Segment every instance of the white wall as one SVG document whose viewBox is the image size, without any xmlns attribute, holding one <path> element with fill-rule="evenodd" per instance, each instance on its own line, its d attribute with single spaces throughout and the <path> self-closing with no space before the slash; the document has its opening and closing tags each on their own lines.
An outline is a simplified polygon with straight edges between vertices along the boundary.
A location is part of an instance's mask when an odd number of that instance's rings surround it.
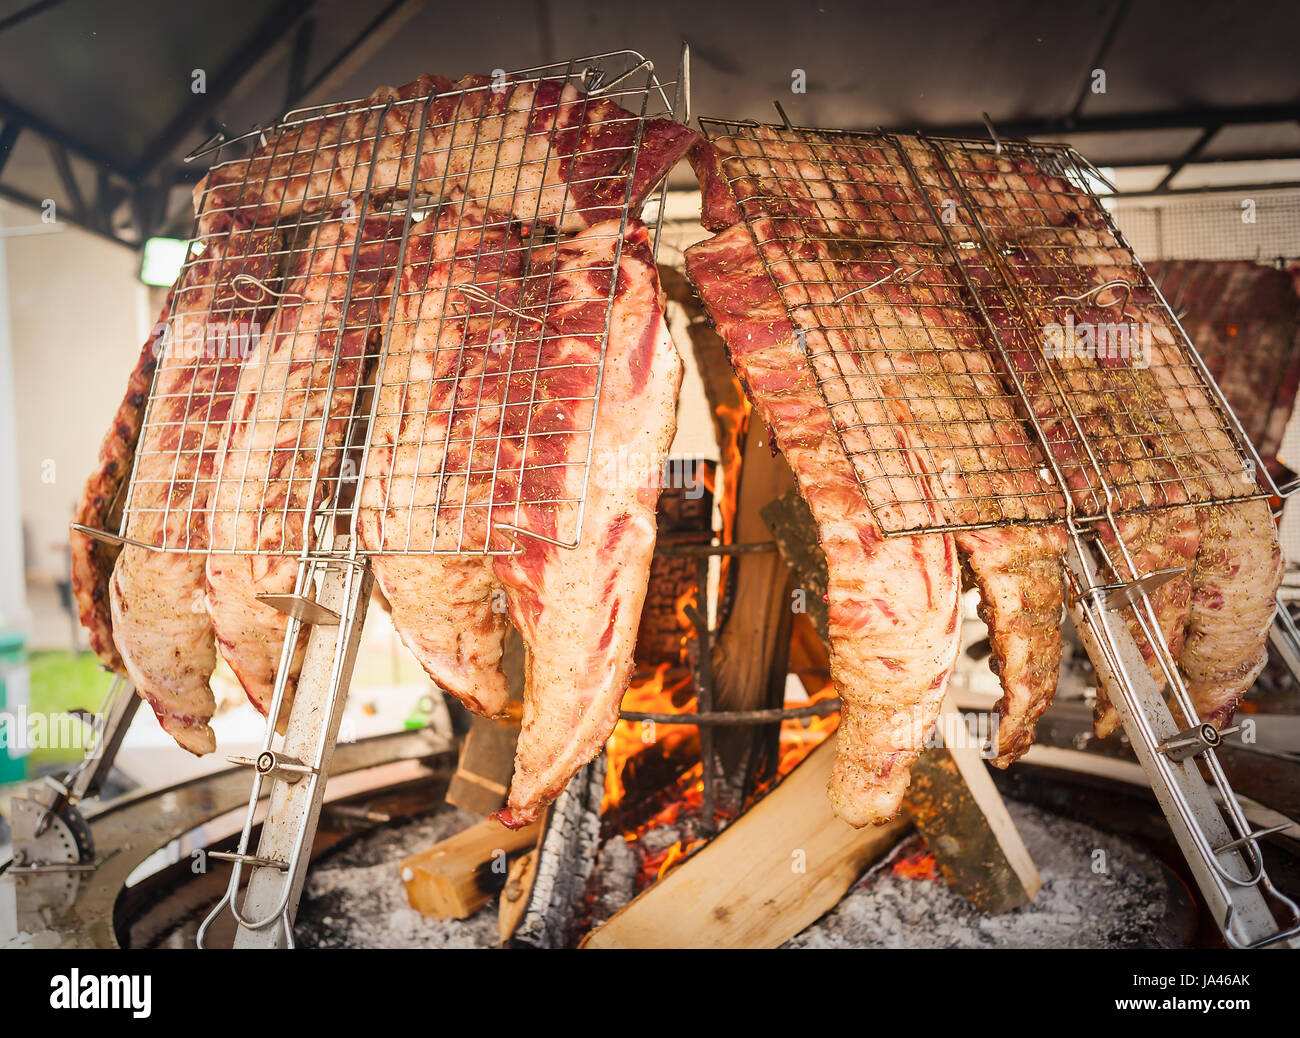
<svg viewBox="0 0 1300 1038">
<path fill-rule="evenodd" d="M 37 212 L 0 202 L 0 234 L 4 234 L 8 276 L 18 447 L 18 484 L 27 549 L 27 578 L 37 584 L 65 575 L 67 528 L 80 491 L 96 460 L 99 442 L 115 411 L 149 325 L 153 322 L 149 290 L 137 281 L 138 257 L 134 252 L 66 224 L 43 225 Z"/>
</svg>

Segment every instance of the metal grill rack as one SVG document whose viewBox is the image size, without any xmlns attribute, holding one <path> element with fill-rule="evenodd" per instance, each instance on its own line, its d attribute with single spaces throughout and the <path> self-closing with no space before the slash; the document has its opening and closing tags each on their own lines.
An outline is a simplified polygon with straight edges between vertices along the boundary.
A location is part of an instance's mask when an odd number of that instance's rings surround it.
<svg viewBox="0 0 1300 1038">
<path fill-rule="evenodd" d="M 1279 492 L 1181 327 L 1092 189 L 1105 178 L 1069 147 L 998 140 L 972 141 L 818 129 L 701 118 L 700 125 L 716 152 L 713 186 L 734 199 L 806 355 L 838 435 L 878 524 L 886 535 L 965 530 L 1005 524 L 1063 523 L 1069 533 L 1066 577 L 1072 614 L 1183 852 L 1230 946 L 1247 947 L 1290 941 L 1300 933 L 1300 906 L 1274 889 L 1265 871 L 1260 846 L 1214 753 L 1224 734 L 1198 718 L 1148 595 L 1171 573 L 1141 573 L 1123 540 L 1107 534 L 1125 514 L 1274 496 Z M 1127 611 L 1153 649 L 1178 721 L 1138 650 Z M 1095 352 L 1101 328 L 1137 328 L 1137 341 L 1108 338 L 1105 355 Z M 1093 327 L 1093 353 L 1079 352 L 1072 335 L 1085 325 Z"/>
<path fill-rule="evenodd" d="M 585 366 L 582 389 L 567 399 L 569 426 L 531 429 L 531 405 L 520 429 L 502 422 L 490 394 L 508 384 L 513 400 L 534 404 L 549 369 L 545 342 L 506 353 L 501 344 L 555 337 L 551 294 L 562 232 L 582 226 L 573 212 L 577 197 L 602 199 L 598 214 L 609 217 L 586 259 L 565 269 L 602 289 L 603 298 L 563 297 L 562 306 L 593 302 L 609 314 L 636 172 L 617 163 L 639 148 L 646 122 L 673 109 L 649 62 L 631 51 L 493 76 L 469 87 L 292 112 L 274 127 L 223 145 L 262 141 L 251 157 L 218 163 L 202 186 L 195 235 L 181 278 L 143 427 L 120 536 L 162 551 L 295 554 L 314 550 L 323 530 L 345 516 L 357 552 L 357 484 L 376 507 L 406 513 L 406 524 L 390 522 L 365 546 L 373 552 L 514 552 L 523 509 L 549 506 L 566 520 L 554 540 L 576 546 L 582 515 L 606 338 Z M 569 433 L 585 444 L 585 460 L 563 479 L 559 496 L 542 496 L 518 475 L 534 466 L 544 434 Z M 536 132 L 548 119 L 597 126 L 579 163 L 551 153 L 559 132 Z M 430 499 L 413 493 L 415 481 L 366 472 L 376 462 L 369 432 L 379 424 L 394 447 L 381 460 L 438 488 Z M 486 99 L 509 88 L 509 120 L 482 114 Z M 437 349 L 437 371 L 412 366 L 412 353 Z M 213 514 L 209 529 L 195 520 L 196 500 Z M 559 166 L 562 178 L 539 189 L 538 180 Z M 234 220 L 258 219 L 255 230 L 231 229 Z"/>
<path fill-rule="evenodd" d="M 634 51 L 619 51 L 450 84 L 431 77 L 357 101 L 290 112 L 272 127 L 206 144 L 192 155 L 221 157 L 197 190 L 198 219 L 171 311 L 118 533 L 74 527 L 92 536 L 162 552 L 275 555 L 297 568 L 293 595 L 262 598 L 290 616 L 260 754 L 235 761 L 254 770 L 247 818 L 235 853 L 228 890 L 198 932 L 201 947 L 214 920 L 228 909 L 238 924 L 236 946 L 292 946 L 292 925 L 373 580 L 368 558 L 375 553 L 514 553 L 522 536 L 575 547 L 580 535 L 611 311 L 626 232 L 639 203 L 637 161 L 647 124 L 684 108 L 689 55 L 684 47 L 677 84 L 660 82 L 652 63 Z M 584 356 L 564 358 L 577 389 L 555 400 L 547 376 L 558 364 L 548 340 L 563 337 L 564 313 L 584 305 L 603 314 L 603 328 Z M 522 474 L 543 465 L 543 441 L 558 434 L 575 444 L 562 476 L 528 481 Z M 299 635 L 308 628 L 307 645 L 283 741 L 275 732 Z M 529 531 L 519 519 L 528 507 L 555 515 L 554 536 Z M 531 423 L 542 402 L 560 407 L 543 430 Z M 256 812 L 270 793 L 258 848 L 251 847 Z M 564 247 L 578 236 L 587 247 L 574 259 Z M 505 94 L 505 112 L 488 110 L 492 94 Z"/>
<path fill-rule="evenodd" d="M 970 529 L 1010 522 L 1086 522 L 1186 503 L 1235 500 L 1277 493 L 1251 445 L 1175 319 L 1089 186 L 1096 174 L 1069 147 L 850 133 L 700 119 L 706 135 L 722 156 L 722 169 L 805 349 L 843 446 L 885 534 Z M 913 497 L 898 494 L 899 477 L 911 475 L 910 453 L 939 478 L 920 483 Z M 908 444 L 897 442 L 898 399 L 907 401 Z M 1068 445 L 1067 473 L 1057 467 L 1063 440 Z M 1105 361 L 1093 363 L 1099 343 Z"/>
</svg>

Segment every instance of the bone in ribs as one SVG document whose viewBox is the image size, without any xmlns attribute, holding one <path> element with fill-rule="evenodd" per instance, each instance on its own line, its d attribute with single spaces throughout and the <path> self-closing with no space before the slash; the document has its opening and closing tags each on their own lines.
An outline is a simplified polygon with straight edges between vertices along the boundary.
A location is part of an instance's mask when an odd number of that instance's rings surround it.
<svg viewBox="0 0 1300 1038">
<path fill-rule="evenodd" d="M 618 215 L 628 194 L 633 212 L 699 136 L 686 127 L 663 118 L 645 120 L 606 98 L 589 96 L 569 82 L 557 79 L 511 80 L 471 74 L 453 82 L 442 76 L 426 75 L 400 88 L 380 87 L 361 103 L 286 124 L 247 159 L 217 167 L 195 189 L 196 201 L 203 198 L 209 226 L 288 220 L 303 210 L 330 211 L 368 191 L 375 200 L 408 191 L 446 197 L 455 189 L 464 190 L 493 214 L 573 232 Z"/>
<path fill-rule="evenodd" d="M 110 584 L 113 637 L 139 694 L 150 703 L 165 730 L 192 753 L 209 753 L 215 744 L 208 722 L 216 705 L 208 682 L 216 661 L 212 630 L 203 607 L 203 554 L 208 542 L 203 512 L 212 489 L 218 436 L 228 414 L 245 350 L 266 317 L 273 296 L 257 285 L 274 284 L 280 259 L 281 236 L 273 230 L 236 231 L 224 240 L 207 242 L 202 254 L 189 260 L 177 287 L 144 429 L 139 442 L 126 534 L 131 539 L 174 550 L 156 551 L 128 544 L 117 557 Z"/>
<path fill-rule="evenodd" d="M 1274 478 L 1283 479 L 1284 466 L 1276 457 L 1300 387 L 1300 304 L 1292 277 L 1287 272 L 1253 261 L 1178 260 L 1147 264 L 1148 272 L 1179 315 L 1179 320 Z"/>
<path fill-rule="evenodd" d="M 677 396 L 683 368 L 665 323 L 663 297 L 646 227 L 631 218 L 621 239 L 618 221 L 606 221 L 558 242 L 530 267 L 520 311 L 543 315 L 544 324 L 522 331 L 514 346 L 515 370 L 542 370 L 537 393 L 528 374 L 504 380 L 505 405 L 501 413 L 503 471 L 516 474 L 517 489 L 496 481 L 506 500 L 521 504 L 494 510 L 505 523 L 557 541 L 580 534 L 577 548 L 563 548 L 528 535 L 516 535 L 520 552 L 495 557 L 494 573 L 505 589 L 511 617 L 529 649 L 522 726 L 507 806 L 498 817 L 512 828 L 531 822 L 563 789 L 573 773 L 598 754 L 612 732 L 632 673 L 636 637 L 653 555 L 661 469 L 675 432 Z"/>
<path fill-rule="evenodd" d="M 100 445 L 97 468 L 88 479 L 76 508 L 73 521 L 89 528 L 113 532 L 120 522 L 121 500 L 129 477 L 164 332 L 174 293 L 169 291 L 168 298 L 128 380 L 126 392 Z M 71 582 L 82 626 L 87 630 L 91 648 L 105 666 L 118 673 L 127 672 L 113 639 L 108 584 L 121 547 L 74 531 L 70 536 Z"/>
<path fill-rule="evenodd" d="M 341 215 L 318 224 L 295 259 L 279 312 L 241 371 L 228 426 L 222 435 L 208 524 L 213 551 L 207 559 L 207 608 L 222 653 L 256 707 L 265 715 L 271 704 L 288 624 L 288 615 L 258 600 L 258 595 L 294 593 L 299 565 L 298 552 L 315 544 L 314 511 L 337 494 L 355 398 L 365 379 L 368 362 L 376 355 L 387 317 L 392 283 L 400 251 L 404 218 L 399 213 L 354 220 Z M 305 629 L 290 663 L 277 724 L 286 722 L 305 643 Z M 411 232 L 407 257 L 416 263 L 426 236 Z"/>
<path fill-rule="evenodd" d="M 946 534 L 883 537 L 837 436 L 802 347 L 747 228 L 740 224 L 686 250 L 687 274 L 729 349 L 734 367 L 792 469 L 815 518 L 828 565 L 832 676 L 843 701 L 841 726 L 829 794 L 836 813 L 854 826 L 885 820 L 897 812 L 925 736 L 936 719 L 960 644 L 960 570 L 954 538 Z M 881 415 L 871 427 L 880 452 L 865 452 L 863 462 L 879 466 L 878 478 L 870 481 L 876 507 L 906 516 L 927 508 L 921 476 L 907 472 L 916 459 L 904 433 Z M 816 336 L 808 333 L 809 349 L 817 349 Z"/>
<path fill-rule="evenodd" d="M 1044 522 L 1060 514 L 1059 496 L 1040 474 L 1043 464 L 980 342 L 978 326 L 964 308 L 957 275 L 932 243 L 898 241 L 900 226 L 914 232 L 921 224 L 925 200 L 898 182 L 882 153 L 820 136 L 759 128 L 765 147 L 762 162 L 727 156 L 754 150 L 752 140 L 722 138 L 722 152 L 701 145 L 692 156 L 705 187 L 705 223 L 713 227 L 729 216 L 751 212 L 753 235 L 797 324 L 802 322 L 809 362 L 850 449 L 852 462 L 870 494 L 881 477 L 868 469 L 901 453 L 891 441 L 895 428 L 904 428 L 911 459 L 906 470 L 923 474 L 922 491 L 890 484 L 897 493 L 935 502 L 939 521 L 957 524 L 1030 520 L 1043 525 L 960 531 L 955 539 L 979 583 L 997 669 L 1004 685 L 996 763 L 1004 766 L 1029 747 L 1035 721 L 1054 695 L 1060 655 L 1061 561 L 1065 543 L 1063 528 Z M 768 189 L 781 191 L 775 220 L 759 219 L 750 170 L 763 170 Z M 919 512 L 913 527 L 933 525 L 934 519 Z M 734 179 L 739 199 L 725 192 Z M 888 276 L 907 269 L 904 280 Z M 874 414 L 862 413 L 870 399 Z"/>
<path fill-rule="evenodd" d="M 469 499 L 487 477 L 490 500 L 500 402 L 493 393 L 512 364 L 514 339 L 531 328 L 531 319 L 518 317 L 525 251 L 518 231 L 463 197 L 454 198 L 432 219 L 431 259 L 405 269 L 380 386 L 358 516 L 358 537 L 371 556 L 378 583 L 390 605 L 395 629 L 432 679 L 476 713 L 494 717 L 504 709 L 510 697 L 500 665 L 506 621 L 503 593 L 492 577 L 491 558 L 480 554 L 429 554 L 432 550 L 480 552 L 488 546 L 488 502 Z"/>
<path fill-rule="evenodd" d="M 645 228 L 633 219 L 622 236 L 618 220 L 595 224 L 575 236 L 525 251 L 517 234 L 490 225 L 475 204 L 462 202 L 439 238 L 433 266 L 406 275 L 417 280 L 390 343 L 361 501 L 359 530 L 403 638 L 437 682 L 479 713 L 502 711 L 509 697 L 500 669 L 506 605 L 529 650 L 523 720 L 504 824 L 526 825 L 605 744 L 631 675 L 636 634 L 653 552 L 659 471 L 673 434 L 681 364 L 665 328 L 658 279 Z M 422 555 L 418 552 L 511 551 L 514 555 Z"/>
<path fill-rule="evenodd" d="M 1124 496 L 1140 491 L 1145 502 L 1157 505 L 1203 504 L 1195 513 L 1185 507 L 1151 515 L 1145 537 L 1118 537 L 1129 545 L 1138 574 L 1165 567 L 1183 567 L 1187 572 L 1152 595 L 1161 626 L 1199 717 L 1225 724 L 1263 665 L 1282 563 L 1275 527 L 1262 501 L 1241 501 L 1205 506 L 1205 502 L 1230 500 L 1256 490 L 1254 467 L 1237 448 L 1205 379 L 1182 344 L 1182 338 L 1133 254 L 1115 237 L 1095 200 L 1059 177 L 1047 175 L 1026 159 L 983 155 L 958 172 L 967 188 L 980 193 L 988 212 L 1002 214 L 1002 228 L 995 228 L 996 246 L 1008 253 L 1014 274 L 1043 321 L 1061 321 L 1064 311 L 1044 298 L 1043 284 L 1058 286 L 1054 293 L 1078 296 L 1117 280 L 1128 287 L 1112 297 L 1097 291 L 1088 305 L 1072 301 L 1078 325 L 1129 322 L 1146 333 L 1139 363 L 1097 364 L 1120 388 L 1101 396 L 1101 407 L 1113 412 L 1112 443 L 1144 445 L 1156 471 L 1111 474 Z M 1148 642 L 1134 632 L 1158 684 L 1165 680 Z M 1025 192 L 1047 192 L 1051 206 L 1021 204 Z M 1102 711 L 1098 731 L 1112 730 L 1117 722 L 1113 712 Z M 1017 221 L 1034 223 L 1029 233 Z"/>
</svg>

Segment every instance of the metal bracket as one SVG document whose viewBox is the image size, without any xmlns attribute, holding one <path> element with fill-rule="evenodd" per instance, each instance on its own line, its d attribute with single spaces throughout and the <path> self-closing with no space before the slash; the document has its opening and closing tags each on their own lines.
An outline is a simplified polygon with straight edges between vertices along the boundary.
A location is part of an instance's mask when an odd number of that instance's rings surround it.
<svg viewBox="0 0 1300 1038">
<path fill-rule="evenodd" d="M 1173 761 L 1180 762 L 1199 755 L 1208 750 L 1217 748 L 1222 742 L 1222 734 L 1211 724 L 1206 722 L 1182 731 L 1160 743 L 1156 748 L 1156 752 L 1163 754 Z"/>
<path fill-rule="evenodd" d="M 1068 577 L 1081 592 L 1070 596 L 1070 611 L 1078 634 L 1093 661 L 1100 683 L 1107 691 L 1198 886 L 1230 947 L 1253 948 L 1276 944 L 1292 945 L 1300 931 L 1300 906 L 1276 889 L 1267 875 L 1257 840 L 1269 830 L 1253 831 L 1213 751 L 1223 734 L 1208 724 L 1181 731 L 1166 702 L 1164 689 L 1155 682 L 1120 611 L 1100 605 L 1105 597 L 1097 580 L 1098 564 L 1079 537 L 1071 537 L 1067 555 Z M 1154 614 L 1143 594 L 1134 610 L 1149 638 L 1163 642 L 1153 621 Z M 1203 762 L 1211 779 L 1207 782 L 1198 766 Z"/>
<path fill-rule="evenodd" d="M 1186 572 L 1184 566 L 1157 570 L 1138 579 L 1124 584 L 1103 587 L 1096 590 L 1105 592 L 1102 602 L 1105 608 L 1111 611 L 1119 611 L 1126 608 L 1139 606 L 1145 597 L 1157 588 Z"/>
<path fill-rule="evenodd" d="M 314 626 L 338 626 L 342 621 L 339 613 L 324 606 L 312 599 L 297 595 L 261 594 L 256 596 L 257 600 L 303 623 Z"/>
<path fill-rule="evenodd" d="M 305 777 L 317 774 L 316 769 L 298 760 L 268 749 L 263 751 L 255 758 L 231 756 L 226 759 L 234 765 L 253 767 L 260 776 L 280 779 L 292 785 Z"/>
<path fill-rule="evenodd" d="M 255 867 L 272 868 L 281 871 L 288 871 L 289 863 L 281 860 L 234 852 L 210 852 L 208 857 L 226 861 L 235 862 Z"/>
<path fill-rule="evenodd" d="M 104 543 L 121 546 L 130 545 L 153 551 L 159 551 L 158 546 L 149 544 L 124 536 L 74 522 L 68 525 L 72 531 L 80 533 L 93 539 Z"/>
</svg>

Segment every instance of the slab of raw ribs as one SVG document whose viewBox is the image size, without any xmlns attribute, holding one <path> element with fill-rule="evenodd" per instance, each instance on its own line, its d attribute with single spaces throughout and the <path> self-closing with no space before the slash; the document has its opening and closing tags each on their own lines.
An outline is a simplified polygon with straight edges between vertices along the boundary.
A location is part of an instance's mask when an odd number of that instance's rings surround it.
<svg viewBox="0 0 1300 1038">
<path fill-rule="evenodd" d="M 74 515 L 74 522 L 94 529 L 116 532 L 144 415 L 173 298 L 170 292 L 160 315 L 128 379 L 126 391 L 100 447 L 97 467 L 85 484 Z M 125 666 L 114 642 L 108 585 L 121 546 L 73 531 L 70 540 L 72 590 L 82 625 L 87 630 L 91 648 L 104 666 L 117 673 L 125 673 Z"/>
<path fill-rule="evenodd" d="M 525 825 L 605 743 L 627 685 L 654 541 L 659 472 L 674 429 L 681 364 L 669 338 L 647 229 L 621 212 L 634 211 L 698 137 L 669 119 L 645 119 L 565 82 L 426 77 L 399 89 L 380 88 L 362 105 L 288 123 L 243 160 L 213 169 L 195 191 L 200 245 L 173 293 L 166 334 L 147 344 L 78 512 L 87 525 L 107 527 L 124 473 L 137 465 L 126 535 L 162 551 L 129 545 L 115 558 L 108 546 L 78 539 L 78 598 L 102 658 L 127 671 L 179 744 L 199 754 L 213 749 L 211 674 L 219 651 L 264 714 L 281 686 L 281 725 L 292 701 L 303 644 L 285 646 L 288 619 L 259 597 L 296 592 L 299 554 L 315 546 L 330 508 L 351 490 L 344 468 L 361 455 L 350 439 L 355 414 L 375 398 L 371 448 L 357 493 L 357 529 L 402 638 L 434 680 L 480 714 L 497 714 L 508 698 L 499 663 L 508 616 L 531 652 L 517 770 L 503 822 Z M 235 357 L 195 349 L 234 322 L 258 329 Z M 140 416 L 156 357 L 157 374 L 147 423 Z M 405 198 L 421 195 L 420 217 L 407 224 Z"/>
<path fill-rule="evenodd" d="M 818 523 L 830 573 L 832 668 L 846 710 L 830 794 L 837 813 L 854 824 L 884 820 L 897 810 L 915 757 L 940 705 L 956 646 L 936 637 L 957 588 L 949 556 L 964 557 L 977 583 L 1003 690 L 995 763 L 1004 767 L 1030 746 L 1035 722 L 1054 694 L 1059 663 L 1065 502 L 1048 467 L 1060 474 L 1077 515 L 1119 517 L 1097 526 L 1119 582 L 1168 568 L 1183 571 L 1150 595 L 1171 660 L 1163 662 L 1132 614 L 1128 623 L 1155 678 L 1162 686 L 1174 659 L 1201 717 L 1224 723 L 1259 670 L 1280 571 L 1276 537 L 1266 504 L 1256 501 L 1194 509 L 1196 503 L 1240 495 L 1244 461 L 1219 419 L 1204 383 L 1186 360 L 1164 311 L 1091 198 L 1024 158 L 955 151 L 956 161 L 941 162 L 932 147 L 908 136 L 879 142 L 762 127 L 698 145 L 691 155 L 703 192 L 702 223 L 720 234 L 687 250 L 687 273 L 725 341 L 737 372 L 790 464 Z M 1041 335 L 1028 329 L 1115 319 L 1101 286 L 1119 277 L 1132 284 L 1124 312 L 1151 330 L 1150 355 L 1138 366 L 1066 355 L 1045 368 Z M 991 524 L 984 529 L 885 537 L 946 524 Z M 1112 731 L 1119 719 L 1101 690 L 1097 729 Z M 1014 383 L 1024 390 L 1043 437 L 1031 436 Z M 979 251 L 950 247 L 984 237 L 996 267 Z M 972 208 L 953 208 L 942 227 L 938 213 L 956 197 Z M 1098 469 L 1121 498 L 1106 502 Z M 854 550 L 845 553 L 843 523 L 855 534 Z M 1008 293 L 1023 302 L 1019 314 L 1007 309 Z M 1075 420 L 1094 451 L 1085 457 Z M 882 586 L 892 593 L 872 598 L 864 589 Z"/>
<path fill-rule="evenodd" d="M 529 650 L 523 720 L 504 824 L 517 827 L 531 822 L 610 737 L 631 674 L 636 635 L 654 549 L 659 475 L 676 427 L 676 403 L 682 368 L 665 326 L 663 299 L 646 229 L 633 219 L 621 235 L 618 221 L 607 221 L 532 252 L 524 270 L 517 238 L 485 226 L 468 205 L 445 232 L 447 248 L 434 247 L 435 263 L 419 272 L 424 296 L 413 295 L 389 350 L 361 503 L 358 533 L 371 556 L 399 633 L 433 678 L 476 712 L 492 715 L 503 710 L 509 697 L 499 668 L 507 611 Z M 388 552 L 430 548 L 502 554 L 401 555 Z M 480 237 L 486 244 L 481 265 L 457 255 L 456 243 L 468 251 Z M 477 285 L 486 297 L 458 292 L 464 285 Z"/>
<path fill-rule="evenodd" d="M 574 232 L 619 215 L 626 199 L 633 212 L 694 143 L 696 133 L 666 118 L 643 119 L 607 98 L 589 96 L 571 82 L 556 79 L 526 80 L 470 75 L 456 81 L 428 74 L 399 88 L 380 87 L 358 105 L 340 106 L 322 116 L 292 121 L 267 139 L 248 159 L 216 168 L 195 189 L 196 200 L 204 197 L 203 230 L 238 224 L 283 222 L 304 212 L 331 211 L 366 193 L 375 202 L 403 191 L 446 197 L 459 188 L 494 215 Z"/>
</svg>

